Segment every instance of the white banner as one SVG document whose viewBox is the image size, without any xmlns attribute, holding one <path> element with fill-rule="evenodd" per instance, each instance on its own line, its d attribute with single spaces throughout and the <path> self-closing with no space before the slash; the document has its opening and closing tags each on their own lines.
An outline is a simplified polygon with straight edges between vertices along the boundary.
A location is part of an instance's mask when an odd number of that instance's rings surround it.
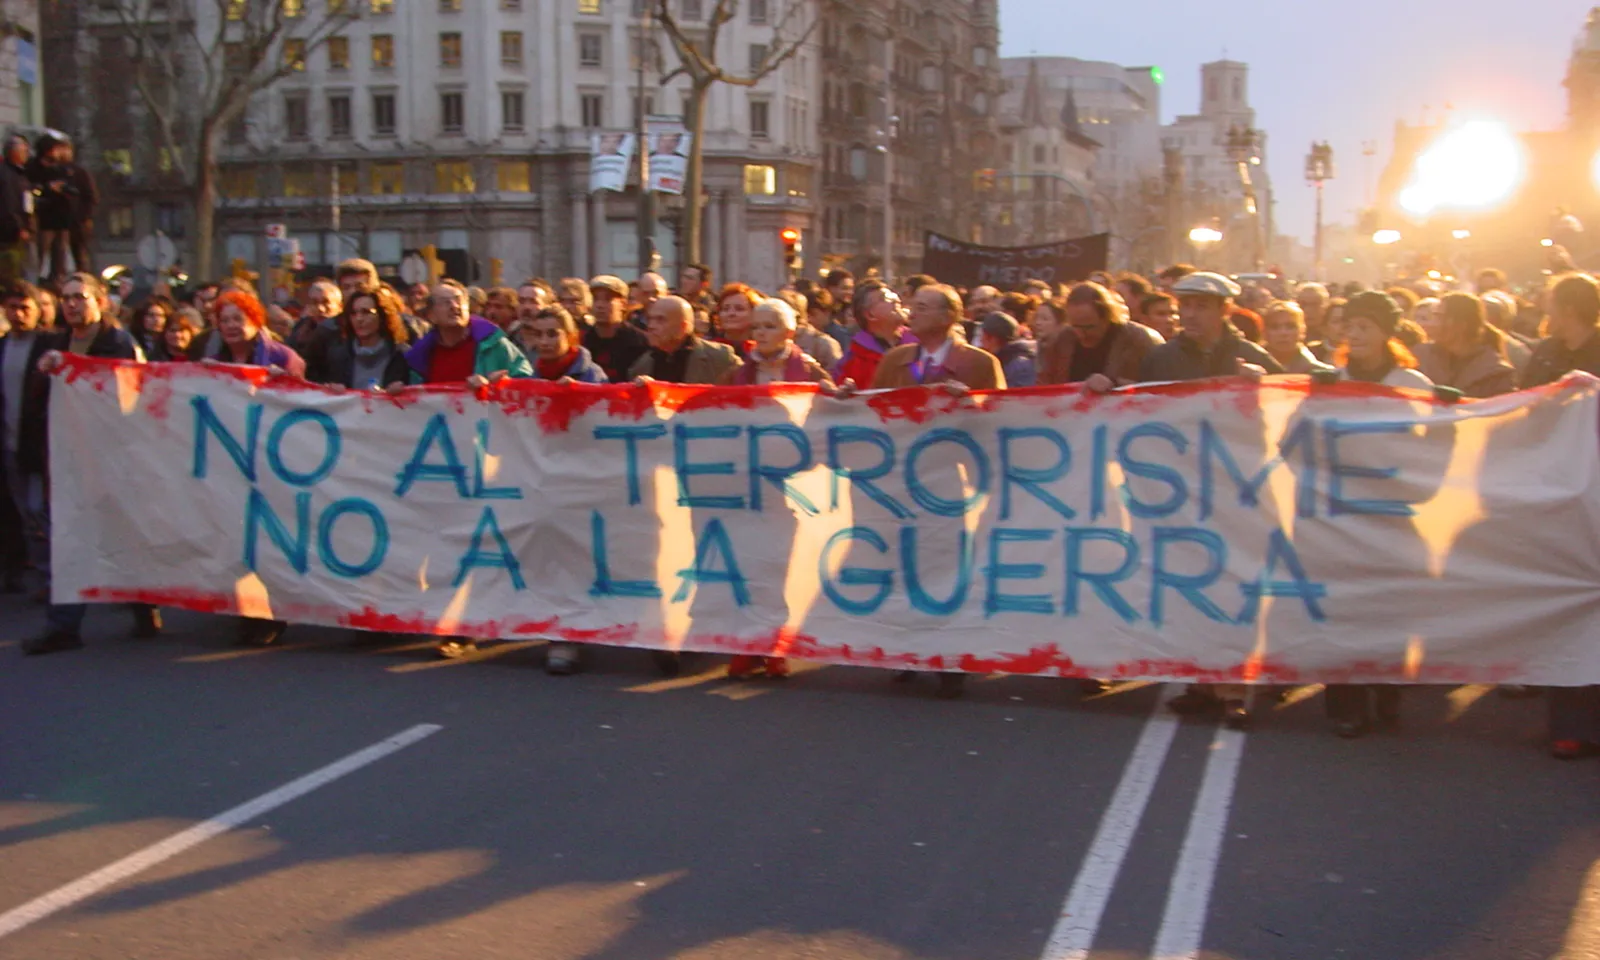
<svg viewBox="0 0 1600 960">
<path fill-rule="evenodd" d="M 609 132 L 594 132 L 591 136 L 590 193 L 601 190 L 624 191 L 636 143 L 636 136 L 631 133 Z"/>
<path fill-rule="evenodd" d="M 649 146 L 649 189 L 670 194 L 683 194 L 692 137 L 676 118 L 658 120 L 652 117 L 647 135 Z"/>
<path fill-rule="evenodd" d="M 1596 434 L 1600 382 L 1580 374 L 1545 389 L 1455 406 L 1370 385 L 1313 386 L 1306 378 L 1168 385 L 1098 397 L 1058 387 L 960 399 L 918 388 L 835 401 L 804 385 L 734 388 L 510 382 L 478 394 L 436 387 L 395 398 L 321 388 L 242 368 L 129 364 L 71 358 L 51 397 L 51 452 L 56 600 L 133 601 L 368 629 L 789 655 L 838 664 L 1046 675 L 1300 682 L 1324 681 L 1600 683 L 1600 462 Z"/>
</svg>

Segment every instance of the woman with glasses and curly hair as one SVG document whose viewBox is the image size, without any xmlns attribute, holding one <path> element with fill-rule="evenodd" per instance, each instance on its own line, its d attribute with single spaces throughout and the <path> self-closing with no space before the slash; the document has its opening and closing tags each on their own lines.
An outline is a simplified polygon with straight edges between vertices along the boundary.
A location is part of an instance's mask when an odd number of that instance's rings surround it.
<svg viewBox="0 0 1600 960">
<path fill-rule="evenodd" d="M 403 355 L 409 343 L 409 332 L 403 318 L 403 303 L 397 293 L 382 287 L 362 287 L 345 300 L 345 309 L 338 318 L 338 336 L 327 346 L 320 363 L 307 375 L 309 380 L 355 389 L 372 389 L 405 380 L 409 372 Z"/>
</svg>

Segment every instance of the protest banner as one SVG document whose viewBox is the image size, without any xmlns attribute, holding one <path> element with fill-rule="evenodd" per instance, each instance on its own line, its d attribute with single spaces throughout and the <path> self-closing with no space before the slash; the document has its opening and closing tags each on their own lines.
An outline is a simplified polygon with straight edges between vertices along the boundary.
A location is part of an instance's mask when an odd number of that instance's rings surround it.
<svg viewBox="0 0 1600 960">
<path fill-rule="evenodd" d="M 971 287 L 988 284 L 1004 290 L 1018 289 L 1026 280 L 1037 279 L 1052 284 L 1070 283 L 1087 279 L 1091 273 L 1107 269 L 1109 234 L 1099 234 L 1050 244 L 1022 247 L 997 247 L 974 244 L 930 232 L 925 237 L 922 270 L 952 285 Z"/>
<path fill-rule="evenodd" d="M 590 182 L 589 189 L 591 193 L 602 190 L 623 191 L 634 152 L 636 137 L 631 133 L 614 132 L 610 133 L 595 132 L 591 136 Z"/>
<path fill-rule="evenodd" d="M 1067 676 L 1279 682 L 1600 683 L 1600 459 L 1596 436 L 1600 382 L 1581 374 L 1533 391 L 1453 406 L 1423 393 L 1294 377 L 1159 385 L 1099 397 L 1061 386 L 959 397 L 921 387 L 837 400 L 802 384 L 744 388 L 508 382 L 481 390 L 421 387 L 395 397 L 321 387 L 247 368 L 67 359 L 50 402 L 55 599 L 132 602 L 378 630 L 573 641 L 732 653 L 779 653 L 836 664 Z"/>
</svg>

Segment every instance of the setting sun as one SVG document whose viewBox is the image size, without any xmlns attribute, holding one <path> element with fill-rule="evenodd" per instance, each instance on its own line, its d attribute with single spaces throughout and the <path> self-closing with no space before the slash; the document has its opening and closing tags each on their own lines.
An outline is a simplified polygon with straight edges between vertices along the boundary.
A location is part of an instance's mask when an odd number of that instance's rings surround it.
<svg viewBox="0 0 1600 960">
<path fill-rule="evenodd" d="M 1482 209 L 1506 200 L 1520 184 L 1525 174 L 1526 162 L 1524 148 L 1509 127 L 1497 121 L 1471 121 L 1445 134 L 1418 157 L 1409 183 L 1399 194 L 1399 203 L 1407 212 L 1417 216 L 1426 216 L 1438 210 Z"/>
</svg>

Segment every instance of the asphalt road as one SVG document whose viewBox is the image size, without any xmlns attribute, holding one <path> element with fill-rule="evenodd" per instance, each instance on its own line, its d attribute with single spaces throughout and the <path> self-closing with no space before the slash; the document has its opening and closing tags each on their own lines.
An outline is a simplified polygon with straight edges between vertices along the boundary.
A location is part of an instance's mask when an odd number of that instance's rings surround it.
<svg viewBox="0 0 1600 960">
<path fill-rule="evenodd" d="M 1067 683 L 1022 678 L 974 679 L 963 701 L 934 700 L 931 681 L 899 685 L 881 673 L 840 668 L 803 670 L 786 682 L 727 683 L 712 658 L 691 661 L 681 680 L 661 681 L 643 652 L 600 650 L 581 676 L 546 677 L 537 648 L 504 647 L 474 662 L 433 661 L 425 648 L 352 649 L 341 631 L 294 629 L 279 650 L 235 651 L 227 623 L 200 615 L 170 614 L 168 636 L 144 643 L 124 639 L 129 617 L 112 607 L 91 612 L 84 651 L 24 659 L 15 644 L 42 626 L 39 608 L 0 598 L 0 959 L 55 960 L 408 958 L 986 960 L 1150 957 L 1590 960 L 1600 956 L 1600 762 L 1556 763 L 1540 751 L 1543 705 L 1472 688 L 1408 691 L 1402 730 L 1348 743 L 1328 734 L 1319 696 L 1263 707 L 1255 730 L 1232 738 L 1208 722 L 1172 720 L 1155 707 L 1160 688 L 1143 685 L 1084 702 Z M 95 884 L 97 871 L 422 723 L 440 728 L 204 840 Z"/>
</svg>

